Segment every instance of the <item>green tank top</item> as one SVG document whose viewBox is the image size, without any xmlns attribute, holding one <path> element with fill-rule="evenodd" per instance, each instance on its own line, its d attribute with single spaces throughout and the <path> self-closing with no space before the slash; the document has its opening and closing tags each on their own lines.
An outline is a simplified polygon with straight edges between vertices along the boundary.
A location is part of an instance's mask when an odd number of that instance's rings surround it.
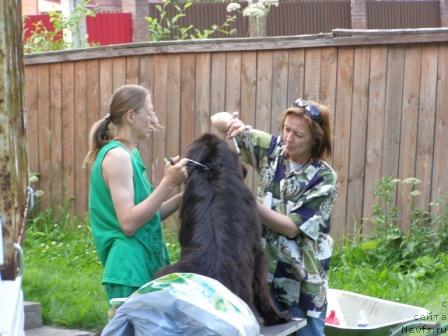
<svg viewBox="0 0 448 336">
<path fill-rule="evenodd" d="M 118 141 L 112 140 L 101 148 L 92 166 L 90 181 L 89 202 L 89 218 L 95 245 L 101 261 L 104 267 L 103 283 L 111 283 L 135 287 L 139 287 L 152 279 L 155 272 L 169 264 L 169 256 L 163 236 L 159 211 L 131 237 L 126 236 L 121 230 L 113 204 L 109 188 L 104 181 L 101 168 L 103 160 L 108 151 L 117 147 L 126 148 Z M 148 197 L 154 188 L 147 178 L 146 168 L 141 159 L 139 152 L 136 148 L 131 155 L 133 174 L 134 198 L 134 204 L 138 204 Z"/>
</svg>

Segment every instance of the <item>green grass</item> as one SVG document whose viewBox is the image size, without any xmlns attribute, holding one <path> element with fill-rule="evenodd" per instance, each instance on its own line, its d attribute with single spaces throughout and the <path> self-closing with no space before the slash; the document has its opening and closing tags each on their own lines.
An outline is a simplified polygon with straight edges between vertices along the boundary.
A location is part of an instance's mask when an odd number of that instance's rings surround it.
<svg viewBox="0 0 448 336">
<path fill-rule="evenodd" d="M 30 222 L 26 234 L 24 249 L 25 268 L 23 280 L 24 300 L 41 302 L 44 324 L 83 328 L 93 330 L 98 329 L 106 323 L 106 314 L 108 307 L 105 298 L 105 293 L 101 285 L 101 267 L 94 249 L 88 227 L 80 220 L 67 215 L 62 218 L 53 211 L 49 211 L 38 215 L 34 220 Z"/>
<path fill-rule="evenodd" d="M 330 287 L 354 292 L 375 297 L 398 302 L 426 308 L 434 315 L 439 322 L 446 323 L 448 312 L 447 304 L 448 300 L 448 283 L 447 279 L 448 261 L 448 254 L 441 254 L 436 258 L 440 263 L 433 272 L 425 276 L 417 276 L 413 269 L 403 270 L 394 269 L 393 267 L 381 267 L 363 262 L 354 264 L 344 263 L 343 259 L 349 254 L 353 252 L 351 248 L 346 247 L 337 252 L 333 261 L 329 281 Z"/>
<path fill-rule="evenodd" d="M 25 241 L 24 249 L 25 269 L 23 277 L 23 288 L 25 301 L 36 301 L 41 303 L 44 323 L 50 325 L 57 325 L 70 328 L 80 328 L 95 331 L 103 327 L 107 322 L 107 314 L 108 306 L 106 294 L 101 284 L 102 268 L 97 256 L 86 220 L 70 216 L 66 210 L 58 211 L 50 210 L 37 215 L 28 224 Z M 165 231 L 165 235 L 172 259 L 175 260 L 179 255 L 179 248 L 176 242 L 175 224 L 171 223 Z"/>
<path fill-rule="evenodd" d="M 414 221 L 409 232 L 402 232 L 394 223 L 385 225 L 380 219 L 388 217 L 379 212 L 376 218 L 383 228 L 370 238 L 347 240 L 336 247 L 331 266 L 330 277 L 330 287 L 427 308 L 442 324 L 447 322 L 448 283 L 447 279 L 448 259 L 448 203 L 445 203 L 445 215 L 432 223 L 417 213 L 426 222 Z M 24 250 L 25 260 L 25 269 L 23 283 L 25 299 L 29 301 L 38 301 L 42 303 L 43 317 L 45 324 L 92 330 L 98 330 L 106 324 L 108 306 L 105 293 L 101 283 L 102 267 L 98 260 L 86 220 L 70 216 L 65 208 L 57 211 L 51 210 L 37 214 L 30 222 L 26 233 Z M 165 237 L 173 261 L 179 257 L 179 248 L 176 238 L 178 224 L 175 218 L 165 224 Z"/>
</svg>

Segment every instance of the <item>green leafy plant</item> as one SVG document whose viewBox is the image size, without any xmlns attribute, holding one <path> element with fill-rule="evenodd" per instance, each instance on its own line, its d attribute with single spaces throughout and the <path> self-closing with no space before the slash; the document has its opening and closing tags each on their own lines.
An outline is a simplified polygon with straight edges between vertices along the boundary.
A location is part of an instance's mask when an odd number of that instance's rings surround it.
<svg viewBox="0 0 448 336">
<path fill-rule="evenodd" d="M 179 20 L 187 15 L 187 11 L 193 4 L 193 0 L 185 0 L 181 5 L 173 0 L 163 0 L 163 4 L 155 6 L 156 10 L 159 12 L 159 18 L 153 17 L 146 17 L 150 41 L 156 41 L 169 40 L 206 39 L 219 32 L 229 36 L 233 34 L 237 31 L 231 28 L 231 23 L 236 20 L 236 16 L 228 14 L 225 21 L 220 25 L 215 24 L 208 28 L 203 30 L 196 28 L 192 25 L 182 26 Z M 168 8 L 173 7 L 175 12 L 172 16 L 168 15 Z"/>
<path fill-rule="evenodd" d="M 72 48 L 73 44 L 64 40 L 64 31 L 69 30 L 74 35 L 81 36 L 81 23 L 85 18 L 87 16 L 95 16 L 95 11 L 87 7 L 89 0 L 81 0 L 76 6 L 69 16 L 65 17 L 61 12 L 53 11 L 49 12 L 50 21 L 54 29 L 49 29 L 40 21 L 34 24 L 31 35 L 24 41 L 24 53 L 30 53 L 43 52 L 68 49 Z M 80 47 L 87 47 L 87 41 Z"/>
<path fill-rule="evenodd" d="M 430 210 L 423 209 L 418 206 L 416 200 L 420 195 L 420 191 L 416 188 L 420 182 L 417 178 L 395 179 L 388 177 L 384 177 L 375 185 L 374 192 L 377 201 L 373 207 L 371 220 L 374 225 L 374 232 L 369 236 L 365 234 L 358 240 L 345 240 L 346 249 L 351 252 L 341 258 L 341 262 L 349 264 L 366 262 L 381 270 L 392 270 L 417 278 L 431 277 L 442 265 L 440 255 L 448 249 L 448 195 L 444 195 L 441 200 L 430 204 Z M 396 195 L 410 199 L 409 217 L 410 221 L 407 231 L 400 228 L 399 222 L 403 215 L 397 205 L 396 200 Z M 412 189 L 407 195 L 402 191 L 404 185 L 410 185 Z"/>
</svg>

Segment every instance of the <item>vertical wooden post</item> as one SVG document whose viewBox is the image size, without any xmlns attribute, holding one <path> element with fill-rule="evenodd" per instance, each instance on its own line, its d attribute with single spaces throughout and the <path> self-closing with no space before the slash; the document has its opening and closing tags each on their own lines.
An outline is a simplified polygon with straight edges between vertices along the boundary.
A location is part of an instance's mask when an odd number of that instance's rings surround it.
<svg viewBox="0 0 448 336">
<path fill-rule="evenodd" d="M 2 224 L 4 258 L 0 263 L 0 268 L 3 279 L 11 280 L 16 277 L 16 259 L 13 244 L 19 241 L 23 231 L 26 206 L 26 187 L 28 179 L 28 174 L 25 129 L 25 117 L 23 109 L 23 58 L 21 4 L 21 0 L 1 0 L 0 5 L 0 130 L 0 216 Z"/>
<path fill-rule="evenodd" d="M 351 0 L 351 21 L 352 29 L 367 29 L 368 27 L 367 16 L 367 9 L 366 0 Z"/>
<path fill-rule="evenodd" d="M 249 22 L 249 37 L 265 37 L 267 34 L 267 15 L 263 16 L 259 16 L 261 17 L 253 16 L 248 16 Z"/>
<path fill-rule="evenodd" d="M 132 14 L 133 34 L 133 42 L 148 41 L 148 32 L 147 23 L 145 17 L 149 16 L 149 6 L 147 1 L 133 0 L 122 0 L 122 8 L 123 12 L 129 12 Z"/>
<path fill-rule="evenodd" d="M 448 0 L 440 0 L 440 11 L 441 27 L 448 27 Z"/>
</svg>

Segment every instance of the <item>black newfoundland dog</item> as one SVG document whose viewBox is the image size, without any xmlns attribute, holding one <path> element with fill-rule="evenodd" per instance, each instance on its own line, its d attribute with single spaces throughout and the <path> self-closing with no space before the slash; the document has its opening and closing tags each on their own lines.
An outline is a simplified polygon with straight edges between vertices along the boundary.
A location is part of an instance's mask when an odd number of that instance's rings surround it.
<svg viewBox="0 0 448 336">
<path fill-rule="evenodd" d="M 180 223 L 179 240 L 181 248 L 181 256 L 178 262 L 159 271 L 157 277 L 175 272 L 183 272 L 196 273 L 216 279 L 247 303 L 251 309 L 262 317 L 265 325 L 270 325 L 285 322 L 290 319 L 289 313 L 279 311 L 273 303 L 268 287 L 264 253 L 261 244 L 261 226 L 256 207 L 255 199 L 250 189 L 244 184 L 243 167 L 236 154 L 229 147 L 225 141 L 212 134 L 204 134 L 190 145 L 186 157 L 207 166 L 205 167 L 193 163 L 188 165 L 188 176 L 180 212 Z"/>
</svg>

